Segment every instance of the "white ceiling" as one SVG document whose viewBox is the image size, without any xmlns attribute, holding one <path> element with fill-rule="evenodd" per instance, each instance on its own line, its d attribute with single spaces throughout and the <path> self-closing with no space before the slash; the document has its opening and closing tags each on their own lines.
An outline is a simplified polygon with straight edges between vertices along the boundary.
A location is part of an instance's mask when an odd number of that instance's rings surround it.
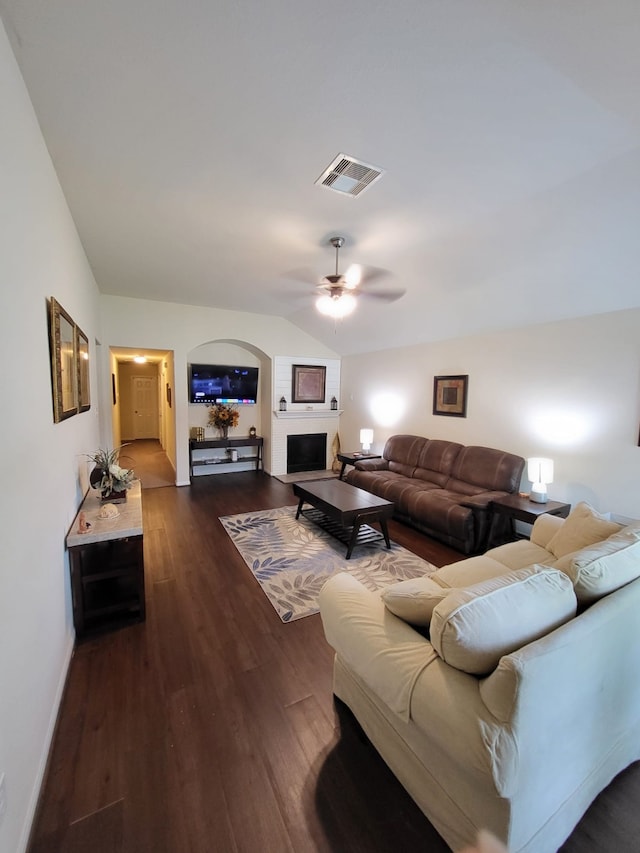
<svg viewBox="0 0 640 853">
<path fill-rule="evenodd" d="M 640 305 L 640 97 L 640 5 L 637 0 L 394 0 L 237 0 L 217 3 L 198 0 L 0 0 L 0 9 L 64 191 L 101 292 L 284 316 L 339 353 L 347 354 Z M 333 271 L 334 255 L 327 239 L 336 233 L 347 236 L 340 267 L 355 261 L 389 270 L 393 276 L 376 287 L 406 288 L 405 297 L 393 303 L 360 299 L 356 314 L 335 325 L 313 309 L 314 284 L 295 280 L 296 270 L 311 268 L 315 277 Z M 376 184 L 354 200 L 313 184 L 320 174 L 341 151 L 387 170 Z"/>
</svg>

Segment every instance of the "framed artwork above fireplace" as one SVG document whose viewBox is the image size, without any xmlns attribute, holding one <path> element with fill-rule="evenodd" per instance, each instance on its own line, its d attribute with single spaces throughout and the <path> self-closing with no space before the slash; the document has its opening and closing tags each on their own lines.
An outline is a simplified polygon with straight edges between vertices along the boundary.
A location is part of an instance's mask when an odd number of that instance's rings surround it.
<svg viewBox="0 0 640 853">
<path fill-rule="evenodd" d="M 321 403 L 325 402 L 326 371 L 326 366 L 292 365 L 292 403 Z"/>
</svg>

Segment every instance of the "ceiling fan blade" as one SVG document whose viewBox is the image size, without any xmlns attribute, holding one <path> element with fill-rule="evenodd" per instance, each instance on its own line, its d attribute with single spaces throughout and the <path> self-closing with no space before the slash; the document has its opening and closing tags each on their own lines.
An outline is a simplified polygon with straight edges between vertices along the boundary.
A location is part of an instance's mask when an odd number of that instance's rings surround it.
<svg viewBox="0 0 640 853">
<path fill-rule="evenodd" d="M 361 266 L 361 284 L 370 284 L 391 277 L 390 271 L 382 268 L 367 266 Z"/>
<path fill-rule="evenodd" d="M 352 264 L 348 269 L 344 276 L 344 280 L 345 286 L 349 289 L 353 289 L 359 286 L 362 280 L 363 267 L 358 264 Z"/>
<path fill-rule="evenodd" d="M 318 285 L 318 276 L 311 268 L 305 267 L 287 271 L 281 274 L 283 277 L 287 279 L 314 285 Z"/>
<path fill-rule="evenodd" d="M 377 290 L 365 290 L 361 289 L 358 291 L 359 295 L 367 299 L 374 299 L 387 302 L 393 302 L 398 300 L 404 296 L 406 292 L 406 289 L 397 288 L 399 289 Z"/>
</svg>

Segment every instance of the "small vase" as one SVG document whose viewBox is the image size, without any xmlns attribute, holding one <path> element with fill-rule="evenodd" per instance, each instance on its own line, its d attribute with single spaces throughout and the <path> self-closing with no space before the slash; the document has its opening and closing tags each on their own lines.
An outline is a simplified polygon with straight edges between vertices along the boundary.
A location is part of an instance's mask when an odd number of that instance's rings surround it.
<svg viewBox="0 0 640 853">
<path fill-rule="evenodd" d="M 126 502 L 127 498 L 127 489 L 119 491 L 102 490 L 101 494 L 101 503 L 107 503 L 107 502 L 116 504 Z"/>
<path fill-rule="evenodd" d="M 229 438 L 228 437 L 228 433 L 229 427 L 227 426 L 223 426 L 219 428 L 220 432 L 220 438 L 225 439 Z"/>
</svg>

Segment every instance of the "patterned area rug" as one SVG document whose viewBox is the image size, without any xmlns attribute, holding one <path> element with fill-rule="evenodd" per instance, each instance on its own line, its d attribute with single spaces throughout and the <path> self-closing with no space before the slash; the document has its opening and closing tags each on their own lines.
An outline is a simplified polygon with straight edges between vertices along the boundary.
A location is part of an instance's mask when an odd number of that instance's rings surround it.
<svg viewBox="0 0 640 853">
<path fill-rule="evenodd" d="M 391 551 L 387 549 L 383 541 L 356 546 L 350 560 L 345 560 L 346 546 L 304 517 L 295 520 L 296 505 L 254 513 L 233 515 L 220 518 L 221 523 L 283 622 L 293 621 L 318 612 L 318 595 L 325 581 L 335 573 L 347 571 L 372 590 L 403 580 L 429 574 L 436 568 L 392 541 Z"/>
</svg>

